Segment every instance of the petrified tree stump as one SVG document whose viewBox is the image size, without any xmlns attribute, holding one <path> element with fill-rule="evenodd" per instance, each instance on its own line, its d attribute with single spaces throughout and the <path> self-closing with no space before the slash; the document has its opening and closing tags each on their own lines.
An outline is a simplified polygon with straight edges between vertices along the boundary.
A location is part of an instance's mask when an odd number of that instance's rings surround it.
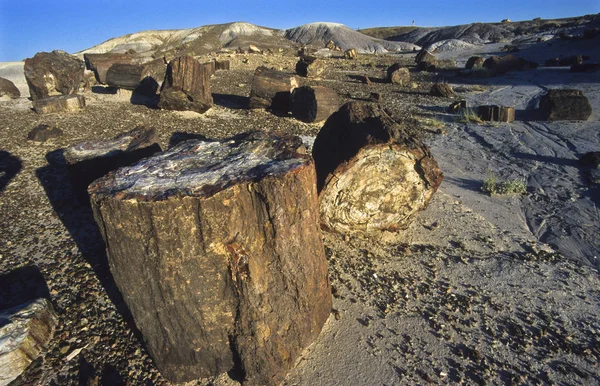
<svg viewBox="0 0 600 386">
<path fill-rule="evenodd" d="M 484 60 L 485 62 L 484 58 L 478 56 L 474 56 L 469 58 L 464 68 L 469 70 L 481 68 L 483 67 Z"/>
<path fill-rule="evenodd" d="M 121 134 L 110 140 L 97 140 L 84 142 L 64 148 L 63 153 L 73 185 L 75 191 L 79 196 L 87 197 L 87 187 L 93 181 L 120 167 L 130 165 L 161 150 L 157 140 L 156 131 L 152 128 L 136 127 L 131 131 Z"/>
<path fill-rule="evenodd" d="M 160 100 L 158 105 L 161 109 L 174 110 L 189 110 L 204 113 L 212 106 L 213 102 L 212 95 L 210 89 L 210 71 L 191 56 L 182 56 L 171 61 L 168 65 L 164 82 L 161 89 Z"/>
<path fill-rule="evenodd" d="M 75 112 L 85 107 L 85 97 L 81 95 L 62 95 L 58 96 L 55 96 L 39 99 L 33 101 L 33 107 L 35 111 L 40 114 L 68 112 Z"/>
<path fill-rule="evenodd" d="M 442 181 L 443 175 L 428 148 L 408 133 L 407 128 L 394 121 L 379 105 L 356 102 L 349 102 L 329 118 L 315 140 L 312 154 L 316 165 L 320 205 L 321 225 L 324 229 L 341 233 L 367 233 L 384 230 L 396 231 L 407 227 L 419 211 L 425 208 Z"/>
<path fill-rule="evenodd" d="M 324 62 L 313 56 L 304 56 L 297 62 L 296 67 L 296 73 L 301 76 L 310 78 L 314 78 L 320 76 L 326 69 Z"/>
<path fill-rule="evenodd" d="M 254 75 L 251 90 L 249 104 L 249 108 L 253 109 L 258 108 L 269 108 L 276 111 L 287 112 L 290 110 L 290 103 L 291 91 L 299 85 L 298 77 L 274 70 L 261 66 L 256 69 Z"/>
<path fill-rule="evenodd" d="M 281 138 L 259 132 L 237 136 L 220 142 L 185 141 L 167 151 L 130 167 L 120 169 L 97 181 L 89 187 L 94 214 L 103 234 L 111 271 L 155 362 L 165 377 L 176 383 L 227 372 L 237 360 L 245 373 L 247 385 L 274 385 L 279 383 L 305 347 L 315 340 L 330 312 L 332 303 L 324 250 L 317 223 L 317 198 L 314 166 L 310 156 L 295 152 L 302 144 L 298 137 Z"/>
<path fill-rule="evenodd" d="M 451 98 L 455 97 L 456 95 L 450 85 L 446 83 L 437 83 L 433 84 L 430 90 L 430 95 L 438 97 Z"/>
<path fill-rule="evenodd" d="M 592 107 L 588 99 L 581 90 L 567 89 L 555 89 L 549 91 L 540 98 L 539 110 L 544 120 L 552 121 L 563 120 L 587 120 L 592 112 Z"/>
<path fill-rule="evenodd" d="M 437 62 L 437 58 L 426 50 L 427 49 L 421 49 L 421 51 L 419 51 L 415 57 L 415 63 L 419 64 L 422 63 L 427 63 L 430 65 L 435 65 Z"/>
<path fill-rule="evenodd" d="M 33 101 L 50 97 L 51 96 L 76 94 L 83 79 L 84 71 L 84 63 L 75 57 L 60 51 L 54 51 L 50 52 L 39 52 L 32 58 L 25 59 L 24 70 L 25 77 L 29 88 L 31 97 Z"/>
<path fill-rule="evenodd" d="M 321 121 L 325 120 L 339 108 L 340 102 L 336 91 L 330 88 L 322 86 L 303 86 L 293 90 L 291 106 L 292 113 L 295 118 L 301 121 L 309 123 Z"/>
<path fill-rule="evenodd" d="M 515 119 L 515 111 L 514 107 L 501 106 L 495 105 L 490 105 L 486 106 L 478 106 L 478 114 L 480 118 L 484 121 L 506 122 L 507 123 L 513 122 Z"/>
<path fill-rule="evenodd" d="M 398 84 L 402 86 L 406 86 L 406 85 L 410 84 L 410 74 L 408 68 L 402 67 L 402 65 L 398 63 L 395 63 L 387 69 L 387 78 L 390 83 L 394 84 Z"/>
</svg>

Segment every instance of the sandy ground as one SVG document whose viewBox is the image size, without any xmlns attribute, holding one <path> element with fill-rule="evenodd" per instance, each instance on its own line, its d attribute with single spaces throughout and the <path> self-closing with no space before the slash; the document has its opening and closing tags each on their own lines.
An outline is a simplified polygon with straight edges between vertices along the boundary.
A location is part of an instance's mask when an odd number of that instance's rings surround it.
<svg viewBox="0 0 600 386">
<path fill-rule="evenodd" d="M 379 57 L 348 65 L 331 58 L 332 69 L 323 79 L 309 82 L 334 87 L 345 100 L 365 98 L 372 91 L 383 93 L 384 105 L 398 116 L 432 117 L 444 123 L 444 134 L 430 135 L 426 139 L 446 176 L 430 205 L 407 230 L 368 238 L 324 234 L 335 307 L 318 340 L 304 354 L 286 377 L 285 385 L 505 384 L 598 384 L 600 380 L 600 291 L 598 185 L 591 185 L 576 160 L 587 151 L 599 151 L 600 74 L 571 74 L 565 69 L 541 69 L 486 79 L 466 79 L 447 74 L 413 74 L 417 88 L 403 88 L 376 82 L 367 87 L 352 77 L 363 73 L 378 78 L 391 59 Z M 129 104 L 127 96 L 89 94 L 89 106 L 80 114 L 39 116 L 32 112 L 27 99 L 0 102 L 1 147 L 22 161 L 22 169 L 0 193 L 0 274 L 32 263 L 40 268 L 62 323 L 48 350 L 15 384 L 79 384 L 95 374 L 113 385 L 120 382 L 168 384 L 157 371 L 136 336 L 103 260 L 103 249 L 86 208 L 74 206 L 60 171 L 48 169 L 47 154 L 69 144 L 96 137 L 109 138 L 140 123 L 159 127 L 163 149 L 177 132 L 198 133 L 214 139 L 252 128 L 272 128 L 313 137 L 320 127 L 263 112 L 249 112 L 239 107 L 248 92 L 252 69 L 262 58 L 213 77 L 216 106 L 206 115 L 167 112 Z M 426 95 L 429 85 L 443 76 L 470 105 L 491 104 L 515 105 L 518 120 L 511 124 L 463 124 L 444 111 L 451 101 Z M 587 122 L 543 122 L 532 119 L 536 102 L 546 88 L 581 88 L 589 98 L 595 112 Z M 499 178 L 522 178 L 527 184 L 526 195 L 490 196 L 480 191 L 481 182 L 492 173 Z M 26 132 L 39 123 L 55 124 L 65 131 L 64 137 L 42 144 L 25 141 Z M 212 380 L 191 381 L 188 385 L 230 385 L 238 383 L 225 375 Z M 67 361 L 68 353 L 85 346 L 77 360 Z M 293 63 L 279 61 L 282 70 L 291 71 Z M 551 58 L 554 50 L 538 53 Z M 473 52 L 460 54 L 463 61 Z"/>
</svg>

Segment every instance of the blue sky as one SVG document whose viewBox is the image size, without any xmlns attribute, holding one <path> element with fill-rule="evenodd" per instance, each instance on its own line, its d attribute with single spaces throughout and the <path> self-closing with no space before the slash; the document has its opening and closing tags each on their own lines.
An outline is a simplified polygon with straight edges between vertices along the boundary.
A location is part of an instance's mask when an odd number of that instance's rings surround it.
<svg viewBox="0 0 600 386">
<path fill-rule="evenodd" d="M 439 26 L 463 24 L 474 22 L 495 22 L 505 18 L 513 20 L 528 20 L 538 17 L 546 19 L 585 15 L 600 12 L 600 0 L 548 0 L 544 1 L 506 0 L 489 2 L 478 0 L 446 1 L 412 0 L 378 1 L 296 0 L 288 4 L 280 0 L 247 1 L 229 0 L 193 1 L 137 0 L 0 0 L 0 61 L 16 61 L 33 56 L 36 52 L 61 49 L 71 53 L 85 49 L 114 37 L 149 29 L 176 29 L 236 21 L 244 21 L 274 28 L 288 28 L 311 22 L 326 21 L 342 23 L 354 29 L 381 26 L 411 25 L 413 19 L 418 26 Z"/>
</svg>

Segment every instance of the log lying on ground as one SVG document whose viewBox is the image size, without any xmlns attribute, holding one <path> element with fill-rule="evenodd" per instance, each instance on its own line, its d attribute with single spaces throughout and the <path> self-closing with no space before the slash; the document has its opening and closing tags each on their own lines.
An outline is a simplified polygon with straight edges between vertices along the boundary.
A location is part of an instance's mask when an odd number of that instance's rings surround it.
<svg viewBox="0 0 600 386">
<path fill-rule="evenodd" d="M 495 105 L 490 105 L 486 106 L 478 106 L 478 114 L 480 118 L 484 121 L 506 122 L 507 123 L 513 122 L 515 119 L 515 111 L 514 107 L 501 106 Z"/>
<path fill-rule="evenodd" d="M 249 108 L 253 109 L 258 108 L 272 109 L 277 111 L 286 112 L 290 111 L 290 105 L 291 91 L 299 85 L 298 77 L 274 70 L 261 66 L 256 69 L 253 78 L 249 103 Z"/>
<path fill-rule="evenodd" d="M 255 131 L 219 142 L 185 141 L 167 151 L 130 167 L 120 169 L 97 181 L 89 187 L 94 214 L 106 241 L 109 264 L 115 280 L 161 373 L 170 381 L 181 382 L 219 374 L 231 370 L 237 357 L 246 377 L 246 384 L 274 385 L 279 383 L 305 347 L 315 340 L 330 312 L 332 303 L 325 256 L 317 221 L 317 198 L 314 166 L 310 156 L 296 152 L 302 145 L 298 137 L 279 137 Z"/>
<path fill-rule="evenodd" d="M 534 62 L 528 61 L 522 58 L 518 58 L 510 54 L 503 56 L 493 56 L 486 59 L 483 64 L 483 67 L 488 69 L 492 74 L 496 75 L 500 75 L 508 72 L 528 70 L 537 68 L 538 64 Z"/>
<path fill-rule="evenodd" d="M 419 52 L 415 57 L 415 63 L 417 64 L 424 63 L 428 63 L 434 65 L 437 63 L 437 58 L 433 55 L 423 48 Z"/>
<path fill-rule="evenodd" d="M 456 95 L 450 85 L 446 83 L 437 83 L 433 84 L 430 90 L 430 95 L 438 97 L 451 98 L 455 97 Z"/>
<path fill-rule="evenodd" d="M 296 73 L 301 76 L 310 78 L 314 78 L 319 76 L 326 70 L 326 66 L 324 62 L 313 56 L 303 56 L 296 64 Z"/>
<path fill-rule="evenodd" d="M 120 167 L 130 165 L 161 150 L 158 141 L 155 129 L 151 128 L 137 127 L 131 131 L 121 134 L 110 140 L 97 140 L 84 142 L 65 148 L 63 153 L 75 192 L 78 196 L 87 197 L 87 187 L 93 181 Z"/>
<path fill-rule="evenodd" d="M 62 95 L 58 96 L 55 96 L 34 100 L 33 105 L 35 112 L 42 114 L 54 113 L 69 112 L 76 112 L 85 107 L 85 97 L 81 95 Z"/>
<path fill-rule="evenodd" d="M 315 140 L 312 154 L 315 160 L 320 203 L 321 225 L 324 229 L 341 233 L 368 233 L 384 230 L 396 231 L 407 227 L 419 211 L 425 208 L 441 183 L 443 176 L 428 148 L 418 140 L 408 134 L 407 127 L 396 123 L 379 105 L 356 102 L 349 102 L 329 118 Z"/>
<path fill-rule="evenodd" d="M 110 86 L 122 88 L 130 90 L 136 90 L 146 94 L 155 94 L 158 89 L 159 84 L 163 82 L 166 72 L 166 68 L 162 59 L 157 59 L 143 64 L 127 63 L 115 63 L 109 68 L 106 74 L 106 84 Z"/>
<path fill-rule="evenodd" d="M 124 64 L 133 64 L 134 61 L 131 55 L 127 54 L 112 53 L 94 54 L 84 53 L 84 59 L 87 69 L 93 71 L 97 81 L 101 84 L 107 84 L 107 73 L 113 64 L 119 63 Z"/>
<path fill-rule="evenodd" d="M 484 60 L 485 62 L 484 58 L 478 56 L 474 56 L 469 58 L 464 68 L 469 70 L 481 68 L 483 67 Z"/>
<path fill-rule="evenodd" d="M 339 109 L 340 104 L 338 95 L 336 91 L 330 88 L 322 86 L 302 86 L 294 89 L 292 93 L 291 111 L 294 117 L 301 121 L 309 123 L 323 121 Z"/>
<path fill-rule="evenodd" d="M 406 86 L 410 84 L 410 74 L 408 68 L 402 67 L 401 63 L 395 63 L 387 69 L 387 78 L 390 83 L 394 84 L 398 84 L 402 86 Z"/>
<path fill-rule="evenodd" d="M 587 120 L 592 112 L 592 107 L 588 99 L 581 90 L 567 89 L 554 89 L 549 91 L 540 98 L 539 110 L 543 119 L 549 121 L 568 120 Z"/>
<path fill-rule="evenodd" d="M 46 299 L 42 298 L 9 309 L 0 311 L 0 319 L 2 323 L 0 327 L 0 385 L 7 385 L 19 376 L 40 354 L 52 337 L 58 322 L 58 318 L 50 302 Z"/>
<path fill-rule="evenodd" d="M 158 106 L 162 109 L 183 111 L 188 110 L 204 113 L 213 105 L 212 95 L 210 89 L 210 73 L 209 69 L 190 56 L 183 56 L 172 60 L 168 65 L 164 82 L 161 89 L 160 100 Z"/>
</svg>

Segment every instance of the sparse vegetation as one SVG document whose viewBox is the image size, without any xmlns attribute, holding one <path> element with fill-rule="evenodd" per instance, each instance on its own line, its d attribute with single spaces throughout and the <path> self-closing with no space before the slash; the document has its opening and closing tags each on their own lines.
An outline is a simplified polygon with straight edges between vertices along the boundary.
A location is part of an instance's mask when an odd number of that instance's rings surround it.
<svg viewBox="0 0 600 386">
<path fill-rule="evenodd" d="M 470 108 L 466 108 L 466 109 L 461 110 L 457 118 L 457 122 L 462 123 L 475 123 L 480 124 L 484 122 L 482 120 L 474 110 Z"/>
<path fill-rule="evenodd" d="M 504 181 L 499 181 L 493 173 L 489 177 L 484 180 L 482 184 L 481 190 L 486 193 L 490 195 L 498 195 L 519 194 L 523 194 L 527 192 L 527 187 L 526 182 L 518 178 Z"/>
<path fill-rule="evenodd" d="M 436 118 L 430 117 L 418 116 L 417 119 L 421 125 L 429 129 L 440 129 L 444 127 L 445 125 L 446 124 L 442 121 Z"/>
</svg>

